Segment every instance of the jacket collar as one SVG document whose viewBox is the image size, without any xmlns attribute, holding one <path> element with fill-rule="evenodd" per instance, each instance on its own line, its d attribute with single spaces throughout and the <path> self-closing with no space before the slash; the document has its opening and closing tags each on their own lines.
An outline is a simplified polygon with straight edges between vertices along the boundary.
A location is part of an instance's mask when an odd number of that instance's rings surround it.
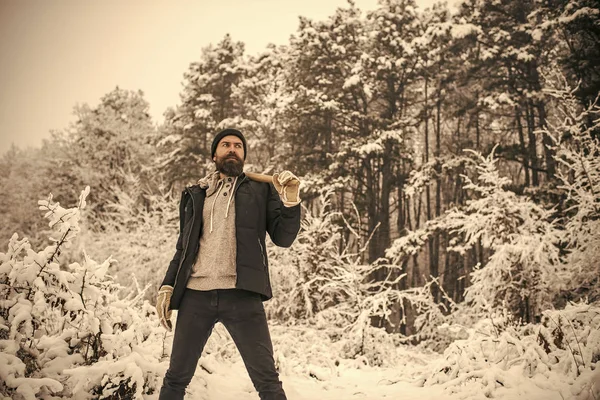
<svg viewBox="0 0 600 400">
<path fill-rule="evenodd" d="M 211 196 L 218 189 L 217 184 L 219 180 L 219 175 L 218 170 L 210 173 L 206 176 L 198 180 L 196 184 L 188 186 L 188 188 L 194 191 L 205 190 L 207 197 Z M 246 175 L 242 171 L 242 174 L 237 178 L 236 188 L 247 179 Z"/>
</svg>

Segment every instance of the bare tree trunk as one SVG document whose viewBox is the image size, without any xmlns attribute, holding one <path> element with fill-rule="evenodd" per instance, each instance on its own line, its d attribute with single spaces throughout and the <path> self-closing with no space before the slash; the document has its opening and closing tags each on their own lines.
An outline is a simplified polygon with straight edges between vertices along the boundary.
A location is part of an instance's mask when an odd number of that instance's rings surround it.
<svg viewBox="0 0 600 400">
<path fill-rule="evenodd" d="M 425 95 L 425 139 L 424 150 L 425 164 L 429 164 L 429 116 L 428 93 L 428 79 L 426 76 L 424 93 Z M 435 260 L 436 244 L 433 238 L 428 241 L 428 254 L 429 274 L 433 274 L 436 269 Z M 426 217 L 429 222 L 432 218 L 430 186 L 427 184 L 425 193 L 426 195 Z"/>
<path fill-rule="evenodd" d="M 377 195 L 378 191 L 377 178 L 373 173 L 373 160 L 363 160 L 363 167 L 366 177 L 366 189 L 367 213 L 368 219 L 366 236 L 366 240 L 373 235 L 372 239 L 376 239 L 375 234 L 375 229 L 377 229 L 378 203 L 378 197 Z M 378 250 L 376 240 L 371 240 L 368 245 L 368 262 L 371 263 L 378 258 Z"/>
<path fill-rule="evenodd" d="M 532 100 L 528 100 L 531 102 L 532 115 L 534 109 L 537 109 L 538 115 L 538 122 L 537 127 L 543 131 L 542 136 L 542 142 L 544 149 L 543 148 L 546 164 L 546 168 L 547 180 L 553 180 L 556 173 L 556 169 L 555 152 L 552 147 L 553 144 L 551 139 L 544 130 L 547 126 L 546 119 L 547 119 L 544 101 L 541 99 L 536 101 L 534 106 Z M 529 64 L 529 69 L 528 74 L 530 77 L 531 86 L 533 91 L 540 93 L 542 90 L 542 85 L 540 81 L 540 75 L 538 69 L 538 61 L 534 59 Z"/>
<path fill-rule="evenodd" d="M 434 155 L 436 162 L 434 167 L 436 174 L 435 178 L 436 186 L 435 211 L 434 218 L 437 218 L 441 212 L 441 166 L 439 160 L 441 149 L 441 83 L 439 88 L 438 86 L 436 105 L 436 124 L 435 129 L 436 141 Z M 429 241 L 430 245 L 430 276 L 433 278 L 439 278 L 440 244 L 440 235 L 437 231 L 433 236 L 432 240 Z M 437 285 L 432 285 L 432 294 L 435 302 L 439 302 L 440 298 L 440 294 Z"/>
<path fill-rule="evenodd" d="M 525 178 L 525 186 L 529 187 L 531 183 L 530 182 L 529 159 L 528 150 L 527 152 L 522 124 L 521 119 L 521 110 L 519 105 L 515 109 L 516 114 L 515 119 L 517 125 L 517 129 L 519 137 L 520 146 Z"/>
<path fill-rule="evenodd" d="M 418 197 L 416 196 L 413 197 L 413 205 L 415 222 L 414 227 L 410 223 L 409 219 L 409 229 L 414 230 L 418 229 L 420 225 L 420 219 L 422 204 L 422 200 L 420 194 Z M 418 260 L 418 254 L 413 255 L 413 267 L 411 283 L 411 287 L 416 287 L 421 285 L 420 278 L 420 272 Z"/>
<path fill-rule="evenodd" d="M 537 104 L 538 113 L 539 119 L 539 128 L 542 129 L 542 137 L 544 148 L 545 159 L 546 161 L 547 179 L 550 180 L 554 179 L 556 172 L 556 168 L 555 151 L 553 148 L 553 144 L 552 140 L 546 131 L 547 124 L 546 123 L 546 113 L 545 106 L 544 102 L 540 100 Z"/>
<path fill-rule="evenodd" d="M 479 115 L 479 108 L 477 105 L 476 109 L 476 113 L 475 118 L 476 118 L 475 122 L 476 134 L 476 150 L 480 150 L 480 134 Z M 478 104 L 479 95 L 479 91 L 477 91 L 476 94 L 476 104 Z"/>
<path fill-rule="evenodd" d="M 536 137 L 534 132 L 535 126 L 533 111 L 531 107 L 531 103 L 532 102 L 528 101 L 526 108 L 528 138 L 529 144 L 528 142 L 529 158 L 531 163 L 532 173 L 532 186 L 539 186 L 539 179 L 538 175 L 539 167 L 537 156 L 537 144 Z"/>
<path fill-rule="evenodd" d="M 403 192 L 404 182 L 402 178 L 398 176 L 399 184 L 397 188 L 398 206 L 398 214 L 396 224 L 397 229 L 399 237 L 403 237 L 406 232 L 406 225 L 405 200 L 405 196 Z"/>
</svg>

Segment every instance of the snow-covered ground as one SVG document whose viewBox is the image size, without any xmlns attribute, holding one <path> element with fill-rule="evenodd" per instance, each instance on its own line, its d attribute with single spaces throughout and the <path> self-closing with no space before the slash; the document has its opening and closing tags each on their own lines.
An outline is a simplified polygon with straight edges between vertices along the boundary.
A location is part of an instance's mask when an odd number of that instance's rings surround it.
<svg viewBox="0 0 600 400">
<path fill-rule="evenodd" d="M 357 399 L 380 400 L 400 399 L 405 400 L 474 399 L 489 399 L 480 391 L 466 388 L 464 392 L 452 394 L 444 390 L 444 385 L 428 386 L 423 387 L 404 378 L 402 371 L 408 372 L 406 377 L 410 376 L 416 369 L 411 365 L 395 368 L 381 368 L 365 367 L 358 369 L 354 367 L 341 365 L 333 371 L 327 371 L 327 378 L 322 381 L 313 377 L 294 375 L 280 375 L 289 400 L 334 400 Z M 187 400 L 257 400 L 258 396 L 252 385 L 241 360 L 237 360 L 230 364 L 214 366 L 210 374 L 200 366 L 188 389 Z M 532 400 L 563 400 L 564 398 L 556 391 L 542 389 L 522 378 L 522 386 L 498 390 L 493 394 L 494 399 L 513 400 L 523 399 Z"/>
<path fill-rule="evenodd" d="M 309 327 L 272 325 L 271 329 L 275 352 L 276 363 L 280 371 L 280 377 L 289 400 L 308 400 L 321 399 L 332 400 L 355 399 L 387 399 L 426 400 L 447 397 L 440 386 L 432 387 L 419 387 L 420 378 L 430 363 L 436 361 L 440 356 L 434 353 L 422 352 L 405 347 L 401 347 L 391 350 L 394 354 L 389 357 L 398 360 L 398 365 L 384 368 L 367 366 L 368 362 L 365 358 L 351 359 L 343 359 L 339 357 L 340 343 L 331 343 L 323 332 Z M 217 324 L 200 360 L 194 377 L 189 387 L 186 399 L 195 400 L 255 400 L 259 397 L 254 389 L 241 359 L 230 337 L 222 325 Z M 172 335 L 168 334 L 166 346 L 171 346 Z M 156 396 L 146 396 L 149 400 Z"/>
<path fill-rule="evenodd" d="M 352 399 L 387 400 L 391 399 L 414 400 L 454 399 L 459 400 L 482 400 L 491 398 L 503 400 L 539 400 L 594 399 L 593 392 L 575 394 L 566 380 L 558 379 L 551 386 L 539 375 L 530 378 L 520 367 L 504 370 L 492 362 L 484 373 L 493 381 L 491 385 L 480 383 L 486 379 L 474 376 L 457 385 L 458 377 L 443 384 L 423 385 L 424 377 L 430 376 L 443 365 L 445 356 L 409 346 L 398 346 L 389 357 L 398 360 L 396 365 L 384 367 L 370 367 L 365 360 L 339 359 L 339 344 L 322 341 L 322 334 L 308 327 L 287 328 L 276 324 L 272 329 L 276 361 L 281 372 L 280 377 L 289 400 L 339 400 Z M 187 393 L 186 400 L 257 400 L 258 396 L 254 389 L 241 359 L 224 328 L 218 324 L 208 343 Z M 148 400 L 156 399 L 159 395 L 144 396 Z M 473 367 L 465 364 L 465 374 Z M 502 382 L 494 380 L 496 376 L 501 376 Z"/>
<path fill-rule="evenodd" d="M 325 399 L 329 400 L 360 399 L 378 400 L 382 399 L 429 400 L 448 398 L 439 387 L 419 387 L 409 382 L 398 381 L 398 370 L 390 368 L 386 369 L 374 368 L 357 369 L 341 367 L 336 369 L 335 374 L 325 381 L 320 381 L 315 378 L 287 375 L 280 376 L 289 400 L 306 400 Z M 254 390 L 242 362 L 236 362 L 223 370 L 219 369 L 214 374 L 209 374 L 200 368 L 190 386 L 187 398 L 191 400 L 255 400 L 259 398 Z"/>
</svg>

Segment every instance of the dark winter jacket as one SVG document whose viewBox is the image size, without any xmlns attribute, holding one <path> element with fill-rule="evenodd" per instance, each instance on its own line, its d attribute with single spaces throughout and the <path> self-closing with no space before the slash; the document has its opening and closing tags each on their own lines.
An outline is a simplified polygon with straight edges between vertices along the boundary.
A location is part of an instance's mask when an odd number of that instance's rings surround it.
<svg viewBox="0 0 600 400">
<path fill-rule="evenodd" d="M 283 247 L 291 246 L 296 237 L 300 227 L 300 206 L 284 207 L 277 192 L 272 184 L 252 181 L 243 174 L 238 179 L 235 190 L 236 255 L 236 271 L 237 275 L 236 288 L 258 292 L 265 301 L 272 297 L 265 240 L 267 231 L 274 244 Z M 198 185 L 192 185 L 183 191 L 180 206 L 180 231 L 175 254 L 169 265 L 164 279 L 161 285 L 170 285 L 174 287 L 170 305 L 170 309 L 178 309 L 199 250 L 199 239 L 202 232 L 202 212 L 207 191 Z"/>
</svg>

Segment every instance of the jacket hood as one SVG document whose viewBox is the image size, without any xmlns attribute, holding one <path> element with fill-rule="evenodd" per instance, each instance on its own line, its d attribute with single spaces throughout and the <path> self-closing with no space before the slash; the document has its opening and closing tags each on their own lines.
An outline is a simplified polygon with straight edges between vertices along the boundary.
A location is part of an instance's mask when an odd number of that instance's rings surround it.
<svg viewBox="0 0 600 400">
<path fill-rule="evenodd" d="M 206 176 L 198 180 L 197 183 L 200 188 L 206 190 L 206 196 L 208 197 L 215 193 L 220 176 L 219 171 L 215 171 L 210 173 Z"/>
<path fill-rule="evenodd" d="M 210 198 L 213 194 L 217 193 L 212 203 L 210 210 L 210 228 L 209 232 L 212 233 L 213 229 L 214 209 L 217 201 L 218 194 L 224 186 L 225 179 L 220 179 L 220 173 L 216 171 L 209 174 L 205 177 L 198 180 L 198 185 L 201 189 L 206 190 L 206 198 Z M 235 189 L 234 189 L 232 194 L 229 197 L 227 201 L 227 206 L 225 214 L 225 218 L 229 217 L 228 216 L 231 203 L 234 197 Z M 233 180 L 233 187 L 235 188 L 238 177 Z"/>
</svg>

